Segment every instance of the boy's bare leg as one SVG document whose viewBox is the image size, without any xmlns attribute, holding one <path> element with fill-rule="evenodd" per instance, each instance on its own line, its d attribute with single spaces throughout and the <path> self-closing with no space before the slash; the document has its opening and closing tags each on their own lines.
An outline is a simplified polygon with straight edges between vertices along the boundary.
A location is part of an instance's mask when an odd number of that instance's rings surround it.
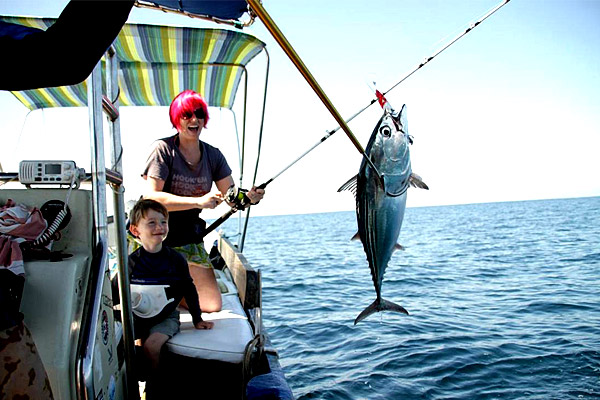
<svg viewBox="0 0 600 400">
<path fill-rule="evenodd" d="M 162 385 L 159 370 L 160 354 L 162 346 L 167 342 L 170 336 L 158 332 L 154 332 L 148 336 L 143 345 L 143 350 L 147 358 L 150 362 L 151 366 L 149 375 L 146 380 L 145 390 L 146 396 L 146 400 L 150 400 L 163 399 L 162 390 Z"/>
<path fill-rule="evenodd" d="M 169 340 L 169 336 L 162 333 L 154 332 L 146 339 L 143 345 L 143 349 L 145 354 L 151 363 L 152 371 L 157 371 L 159 363 L 161 349 L 164 344 Z"/>
</svg>

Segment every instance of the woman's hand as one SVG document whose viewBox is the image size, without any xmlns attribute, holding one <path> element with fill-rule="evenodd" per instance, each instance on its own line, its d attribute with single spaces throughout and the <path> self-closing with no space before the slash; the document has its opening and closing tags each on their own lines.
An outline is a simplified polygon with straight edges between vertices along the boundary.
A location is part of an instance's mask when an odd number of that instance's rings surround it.
<svg viewBox="0 0 600 400">
<path fill-rule="evenodd" d="M 203 330 L 212 329 L 214 325 L 214 323 L 210 321 L 201 321 L 197 323 L 193 326 L 197 329 Z"/>
<path fill-rule="evenodd" d="M 210 193 L 198 198 L 198 206 L 199 208 L 208 209 L 213 209 L 223 202 L 223 194 L 219 193 L 214 194 Z"/>
<path fill-rule="evenodd" d="M 256 204 L 262 200 L 264 196 L 265 192 L 265 190 L 264 189 L 260 189 L 255 186 L 253 186 L 251 190 L 247 192 L 247 196 L 250 200 L 252 204 Z"/>
</svg>

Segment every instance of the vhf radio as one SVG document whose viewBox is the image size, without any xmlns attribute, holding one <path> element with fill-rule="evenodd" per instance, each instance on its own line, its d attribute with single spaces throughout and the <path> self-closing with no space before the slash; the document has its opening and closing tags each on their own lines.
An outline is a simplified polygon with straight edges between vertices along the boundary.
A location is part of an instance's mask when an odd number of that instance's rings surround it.
<svg viewBox="0 0 600 400">
<path fill-rule="evenodd" d="M 85 178 L 85 171 L 82 169 L 78 169 L 74 161 L 62 160 L 57 161 L 45 160 L 25 160 L 20 162 L 18 178 L 20 183 L 27 185 L 34 184 L 45 184 L 74 185 L 78 188 L 81 179 Z"/>
</svg>

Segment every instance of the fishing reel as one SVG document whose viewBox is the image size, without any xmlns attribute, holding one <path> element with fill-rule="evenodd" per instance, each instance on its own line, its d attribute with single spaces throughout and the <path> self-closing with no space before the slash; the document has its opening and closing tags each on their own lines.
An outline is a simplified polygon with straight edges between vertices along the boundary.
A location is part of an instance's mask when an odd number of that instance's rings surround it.
<svg viewBox="0 0 600 400">
<path fill-rule="evenodd" d="M 251 200 L 246 194 L 248 190 L 236 187 L 235 185 L 230 186 L 225 195 L 225 200 L 229 203 L 234 205 L 231 207 L 237 210 L 242 210 L 251 205 Z"/>
</svg>

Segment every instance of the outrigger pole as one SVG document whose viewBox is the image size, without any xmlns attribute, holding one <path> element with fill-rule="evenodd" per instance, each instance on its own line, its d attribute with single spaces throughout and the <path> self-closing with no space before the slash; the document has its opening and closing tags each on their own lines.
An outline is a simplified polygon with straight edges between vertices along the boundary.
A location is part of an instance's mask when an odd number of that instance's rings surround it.
<svg viewBox="0 0 600 400">
<path fill-rule="evenodd" d="M 330 112 L 341 128 L 346 134 L 356 148 L 367 160 L 376 173 L 381 177 L 372 161 L 366 154 L 364 149 L 360 143 L 351 131 L 346 122 L 339 113 L 318 83 L 296 52 L 259 1 L 260 0 L 247 0 L 252 9 L 256 14 L 297 68 Z"/>
<path fill-rule="evenodd" d="M 311 83 L 304 73 L 302 68 L 296 64 L 296 58 L 310 76 L 314 82 L 314 79 L 302 62 L 278 29 L 274 24 L 262 6 L 259 3 L 255 9 L 255 5 L 259 0 L 247 0 L 253 9 L 288 55 L 300 70 L 307 80 Z M 388 90 L 381 94 L 384 96 L 412 75 L 453 44 L 460 39 L 509 2 L 511 0 L 504 0 L 502 3 L 495 7 L 478 20 L 470 24 L 469 27 L 432 55 L 428 57 L 409 72 Z M 347 128 L 347 124 L 379 100 L 377 98 L 372 100 L 368 105 L 364 107 L 342 123 L 337 127 L 327 132 L 321 139 L 282 170 L 259 187 L 263 189 L 270 183 L 326 140 L 341 128 L 348 133 L 344 127 Z M 352 141 L 373 167 L 371 160 L 365 154 L 360 145 L 355 143 L 356 138 L 350 133 Z M 273 24 L 273 29 L 277 30 L 286 44 L 282 44 L 278 38 L 273 32 L 270 24 Z M 268 23 L 257 10 L 261 10 L 268 19 Z M 293 52 L 293 56 L 288 52 L 288 48 L 284 46 L 289 46 L 289 50 Z M 318 85 L 315 80 L 315 85 Z M 335 119 L 339 122 L 338 118 Z"/>
</svg>

